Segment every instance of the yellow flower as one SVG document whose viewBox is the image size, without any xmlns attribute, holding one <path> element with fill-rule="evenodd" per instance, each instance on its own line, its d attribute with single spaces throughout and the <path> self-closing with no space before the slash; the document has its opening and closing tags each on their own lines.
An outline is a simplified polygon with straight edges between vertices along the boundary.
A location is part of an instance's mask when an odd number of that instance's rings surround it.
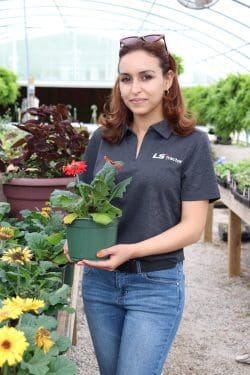
<svg viewBox="0 0 250 375">
<path fill-rule="evenodd" d="M 78 216 L 78 214 L 74 213 L 69 213 L 71 214 L 67 214 L 63 219 L 64 224 L 71 224 Z"/>
<path fill-rule="evenodd" d="M 17 319 L 22 315 L 22 311 L 19 307 L 15 306 L 8 306 L 4 305 L 0 310 L 0 322 L 10 319 L 15 320 L 13 319 Z"/>
<path fill-rule="evenodd" d="M 51 335 L 49 331 L 47 330 L 42 326 L 41 326 L 36 333 L 35 338 L 36 345 L 41 349 L 43 349 L 46 354 L 55 343 L 51 340 Z"/>
<path fill-rule="evenodd" d="M 0 238 L 3 239 L 8 239 L 13 237 L 14 235 L 14 230 L 12 228 L 8 227 L 1 227 L 0 225 Z"/>
<path fill-rule="evenodd" d="M 32 254 L 30 250 L 26 247 L 23 249 L 21 247 L 17 247 L 5 251 L 1 259 L 3 261 L 9 263 L 21 264 L 22 265 L 25 263 L 30 263 L 32 256 Z"/>
<path fill-rule="evenodd" d="M 39 300 L 30 298 L 23 299 L 23 298 L 17 296 L 10 299 L 6 299 L 3 301 L 3 305 L 13 309 L 15 307 L 19 308 L 24 312 L 31 311 L 35 311 L 33 312 L 38 313 L 38 309 L 45 306 L 45 304 L 43 300 Z"/>
<path fill-rule="evenodd" d="M 0 328 L 0 368 L 7 362 L 9 366 L 12 366 L 19 362 L 22 362 L 23 354 L 29 345 L 25 337 L 23 332 L 16 329 L 12 327 L 4 327 Z"/>
<path fill-rule="evenodd" d="M 42 213 L 41 211 L 41 215 L 46 218 L 49 218 L 49 214 L 48 213 L 43 211 Z"/>
<path fill-rule="evenodd" d="M 42 212 L 50 213 L 52 210 L 52 208 L 50 207 L 43 207 L 42 210 Z"/>
</svg>

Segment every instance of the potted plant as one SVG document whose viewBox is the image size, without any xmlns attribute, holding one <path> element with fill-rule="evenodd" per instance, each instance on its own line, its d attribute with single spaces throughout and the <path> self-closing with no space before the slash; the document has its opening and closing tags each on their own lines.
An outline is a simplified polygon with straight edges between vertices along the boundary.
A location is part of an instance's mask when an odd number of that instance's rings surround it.
<svg viewBox="0 0 250 375">
<path fill-rule="evenodd" d="M 73 160 L 80 160 L 87 144 L 89 135 L 87 131 L 73 127 L 70 121 L 69 114 L 66 106 L 61 104 L 54 106 L 47 106 L 43 105 L 38 108 L 30 108 L 22 114 L 32 116 L 28 120 L 14 126 L 23 132 L 15 142 L 8 149 L 14 150 L 15 155 L 10 157 L 4 153 L 4 143 L 0 144 L 1 151 L 0 170 L 3 174 L 3 190 L 6 197 L 7 201 L 11 203 L 11 211 L 13 216 L 18 216 L 20 210 L 25 208 L 33 210 L 44 206 L 45 201 L 49 198 L 50 194 L 56 187 L 63 188 L 66 186 L 70 179 L 64 176 L 62 170 L 63 165 Z"/>
<path fill-rule="evenodd" d="M 51 195 L 50 200 L 52 207 L 58 208 L 65 212 L 64 222 L 66 226 L 70 258 L 75 261 L 83 259 L 97 259 L 96 252 L 100 249 L 114 245 L 116 242 L 118 219 L 122 213 L 120 209 L 112 204 L 113 198 L 122 198 L 125 191 L 132 178 L 130 177 L 116 183 L 115 179 L 117 171 L 123 167 L 123 162 L 112 161 L 105 155 L 105 163 L 101 170 L 97 173 L 90 185 L 79 180 L 79 174 L 86 172 L 87 166 L 85 162 L 73 162 L 69 165 L 65 166 L 64 170 L 67 175 L 72 175 L 76 176 L 76 180 L 68 185 L 70 191 L 55 190 Z"/>
<path fill-rule="evenodd" d="M 232 181 L 232 177 L 234 174 L 236 169 L 236 165 L 235 163 L 230 161 L 226 161 L 222 158 L 219 158 L 215 163 L 214 165 L 217 178 L 217 182 L 222 186 L 226 188 L 229 188 Z"/>
<path fill-rule="evenodd" d="M 241 160 L 235 164 L 235 172 L 233 176 L 232 187 L 232 192 L 235 198 L 243 204 L 248 207 L 250 207 L 250 160 Z"/>
</svg>

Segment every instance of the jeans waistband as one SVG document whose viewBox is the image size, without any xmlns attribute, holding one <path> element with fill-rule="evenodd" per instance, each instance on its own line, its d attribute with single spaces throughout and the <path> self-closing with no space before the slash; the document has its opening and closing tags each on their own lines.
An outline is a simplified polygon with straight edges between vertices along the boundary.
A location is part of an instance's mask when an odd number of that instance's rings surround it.
<svg viewBox="0 0 250 375">
<path fill-rule="evenodd" d="M 157 271 L 165 269 L 172 268 L 176 266 L 176 263 L 168 260 L 167 259 L 155 260 L 152 262 L 147 261 L 143 260 L 138 260 L 134 259 L 136 260 L 130 260 L 124 263 L 117 268 L 116 271 L 120 271 L 130 273 L 137 273 L 148 272 Z"/>
</svg>

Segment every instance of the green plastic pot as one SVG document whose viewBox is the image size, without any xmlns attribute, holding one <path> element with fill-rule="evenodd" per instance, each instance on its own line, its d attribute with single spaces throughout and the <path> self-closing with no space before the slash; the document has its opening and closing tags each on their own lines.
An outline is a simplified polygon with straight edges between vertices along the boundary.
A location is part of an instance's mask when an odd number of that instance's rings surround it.
<svg viewBox="0 0 250 375">
<path fill-rule="evenodd" d="M 71 287 L 73 285 L 74 273 L 74 264 L 72 263 L 67 263 L 63 268 L 62 276 L 63 278 L 63 283 L 69 285 Z"/>
<path fill-rule="evenodd" d="M 106 225 L 100 224 L 95 222 L 91 219 L 87 218 L 83 218 L 74 220 L 71 225 L 67 225 L 67 238 L 68 242 L 69 254 L 70 258 L 74 261 L 78 261 L 83 259 L 92 260 L 103 260 L 103 258 L 97 258 L 96 253 L 100 250 L 112 246 L 116 244 L 117 239 L 118 219 L 113 220 L 110 224 Z"/>
</svg>

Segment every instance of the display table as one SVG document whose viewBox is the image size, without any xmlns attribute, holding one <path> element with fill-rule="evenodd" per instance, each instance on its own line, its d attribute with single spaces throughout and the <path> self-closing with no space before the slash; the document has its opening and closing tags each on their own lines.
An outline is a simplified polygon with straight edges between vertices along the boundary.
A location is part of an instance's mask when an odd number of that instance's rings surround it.
<svg viewBox="0 0 250 375">
<path fill-rule="evenodd" d="M 69 337 L 73 345 L 77 345 L 77 304 L 78 296 L 80 281 L 81 280 L 83 267 L 81 266 L 74 265 L 74 277 L 71 292 L 70 307 L 74 308 L 75 312 L 71 314 L 66 313 L 68 312 L 63 311 L 59 311 L 58 316 L 58 326 L 57 330 L 58 334 L 63 335 Z"/>
<path fill-rule="evenodd" d="M 240 276 L 240 266 L 241 244 L 241 221 L 243 220 L 246 224 L 250 225 L 250 209 L 234 198 L 234 197 L 230 190 L 223 187 L 219 185 L 219 188 L 221 197 L 221 201 L 228 207 L 229 211 L 228 234 L 228 270 L 229 276 Z M 212 236 L 213 214 L 213 204 L 211 204 L 209 208 L 206 225 L 204 233 L 204 242 L 212 242 Z"/>
</svg>

